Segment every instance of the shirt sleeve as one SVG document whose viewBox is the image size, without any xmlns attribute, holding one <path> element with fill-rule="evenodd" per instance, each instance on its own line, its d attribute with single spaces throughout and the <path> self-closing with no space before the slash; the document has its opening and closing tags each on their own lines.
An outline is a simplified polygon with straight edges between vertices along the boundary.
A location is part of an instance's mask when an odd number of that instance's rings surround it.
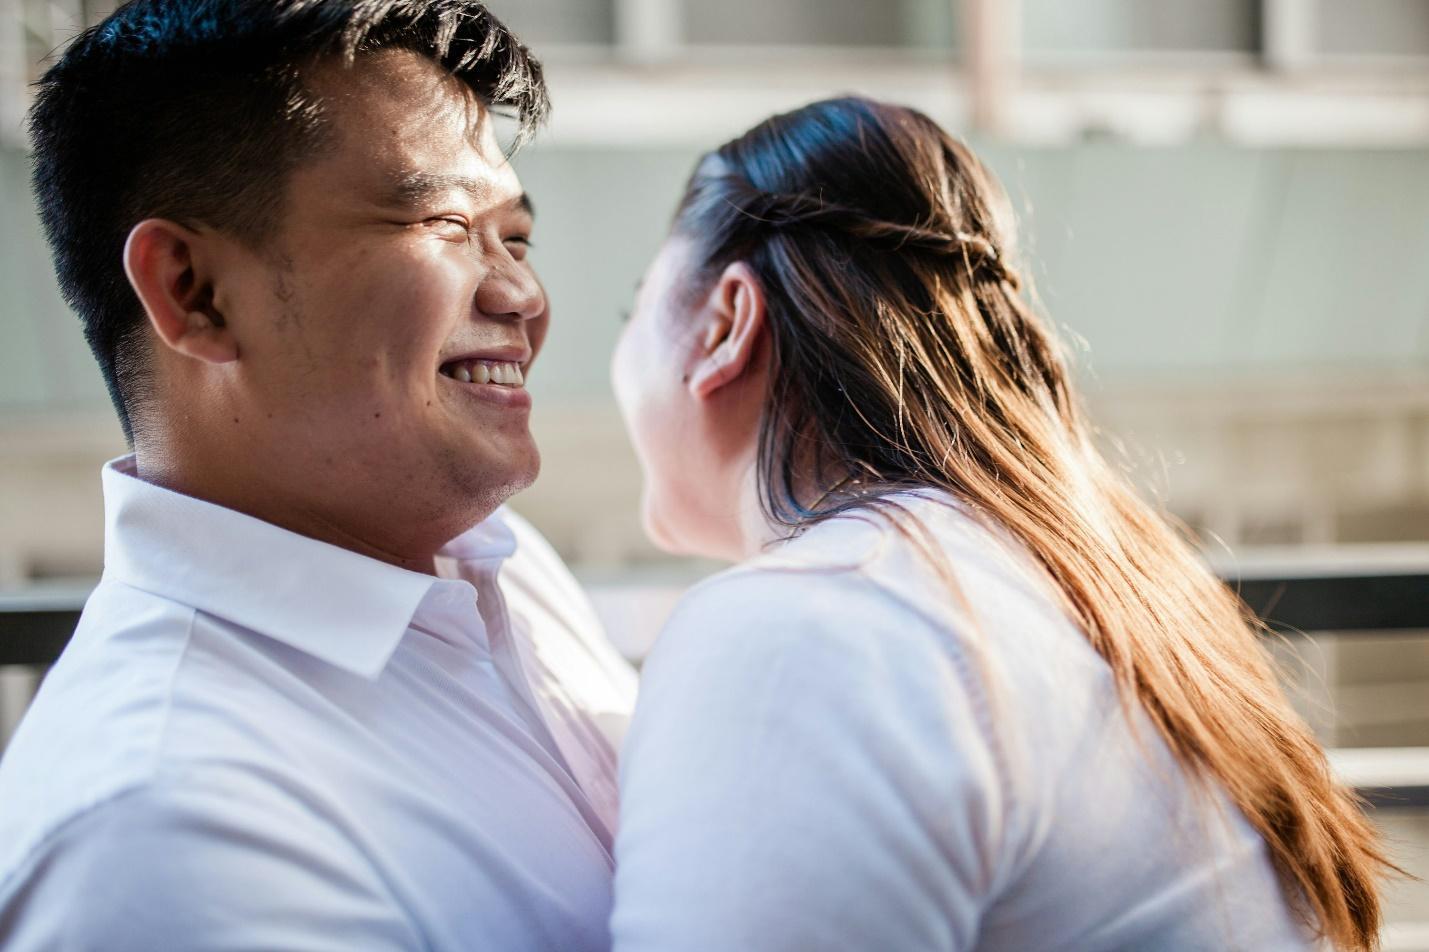
<svg viewBox="0 0 1429 952">
<path fill-rule="evenodd" d="M 0 930 L 7 952 L 63 949 L 78 952 L 151 952 L 155 949 L 334 952 L 358 949 L 388 952 L 426 947 L 367 860 L 331 825 L 317 818 L 298 801 L 237 772 L 232 776 L 208 775 L 158 780 L 98 805 L 53 835 L 0 892 Z"/>
<path fill-rule="evenodd" d="M 980 918 L 1005 863 L 1008 802 L 984 701 L 948 632 L 854 573 L 752 572 L 705 585 L 681 603 L 648 662 L 621 769 L 622 807 L 612 928 L 616 952 L 677 949 L 788 952 L 825 948 L 848 950 L 964 950 L 974 946 Z"/>
</svg>

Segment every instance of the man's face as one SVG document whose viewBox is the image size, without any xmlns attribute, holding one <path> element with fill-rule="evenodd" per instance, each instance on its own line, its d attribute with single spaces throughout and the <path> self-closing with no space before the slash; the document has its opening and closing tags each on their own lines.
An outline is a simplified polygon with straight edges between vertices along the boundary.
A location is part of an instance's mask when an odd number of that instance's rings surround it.
<svg viewBox="0 0 1429 952">
<path fill-rule="evenodd" d="M 526 257 L 533 219 L 520 184 L 495 140 L 487 114 L 469 90 L 431 61 L 403 50 L 362 56 L 352 68 L 324 67 L 309 80 L 331 119 L 332 145 L 290 174 L 280 232 L 251 279 L 230 284 L 233 300 L 215 302 L 218 309 L 262 315 L 246 322 L 239 341 L 245 411 L 256 416 L 256 451 L 290 479 L 308 480 L 311 505 L 323 519 L 354 530 L 385 515 L 431 522 L 419 532 L 454 534 L 536 478 L 540 459 L 528 428 L 530 400 L 522 382 L 549 326 L 548 301 Z"/>
</svg>

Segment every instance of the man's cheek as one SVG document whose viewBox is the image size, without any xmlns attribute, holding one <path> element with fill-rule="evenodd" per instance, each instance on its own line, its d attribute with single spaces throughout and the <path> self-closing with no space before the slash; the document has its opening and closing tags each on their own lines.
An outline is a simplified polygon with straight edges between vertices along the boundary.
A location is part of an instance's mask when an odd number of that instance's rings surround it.
<svg viewBox="0 0 1429 952">
<path fill-rule="evenodd" d="M 549 327 L 549 312 L 529 323 L 528 337 L 533 351 L 533 361 L 539 354 L 543 347 Z"/>
</svg>

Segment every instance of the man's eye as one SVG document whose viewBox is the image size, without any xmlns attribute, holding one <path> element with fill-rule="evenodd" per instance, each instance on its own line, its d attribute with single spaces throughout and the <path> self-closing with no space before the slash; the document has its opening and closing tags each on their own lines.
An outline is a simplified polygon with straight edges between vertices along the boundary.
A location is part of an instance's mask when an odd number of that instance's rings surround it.
<svg viewBox="0 0 1429 952">
<path fill-rule="evenodd" d="M 461 230 L 462 234 L 469 234 L 470 228 L 466 221 L 462 219 L 453 217 L 442 216 L 437 218 L 427 219 L 429 224 L 440 226 L 453 226 Z"/>
</svg>

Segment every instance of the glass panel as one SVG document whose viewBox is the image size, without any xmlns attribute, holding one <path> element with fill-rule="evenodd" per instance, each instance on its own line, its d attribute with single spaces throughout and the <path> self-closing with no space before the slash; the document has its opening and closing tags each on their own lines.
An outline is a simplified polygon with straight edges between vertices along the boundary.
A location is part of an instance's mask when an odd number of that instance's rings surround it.
<svg viewBox="0 0 1429 952">
<path fill-rule="evenodd" d="M 1076 4 L 1059 0 L 1024 0 L 1024 40 L 1029 55 L 1137 52 L 1258 52 L 1260 40 L 1260 5 L 1258 0 L 1082 0 Z"/>
<path fill-rule="evenodd" d="M 1316 30 L 1319 50 L 1331 54 L 1417 56 L 1429 55 L 1429 0 L 1359 0 L 1351 5 L 1338 0 L 1320 0 L 1316 5 Z"/>
<path fill-rule="evenodd" d="M 612 0 L 486 0 L 486 5 L 528 45 L 538 48 L 540 44 L 609 45 L 614 42 L 614 17 Z"/>
<path fill-rule="evenodd" d="M 686 41 L 693 45 L 763 46 L 910 47 L 950 49 L 954 46 L 954 0 L 724 0 L 719 4 L 702 0 L 681 0 Z"/>
</svg>

